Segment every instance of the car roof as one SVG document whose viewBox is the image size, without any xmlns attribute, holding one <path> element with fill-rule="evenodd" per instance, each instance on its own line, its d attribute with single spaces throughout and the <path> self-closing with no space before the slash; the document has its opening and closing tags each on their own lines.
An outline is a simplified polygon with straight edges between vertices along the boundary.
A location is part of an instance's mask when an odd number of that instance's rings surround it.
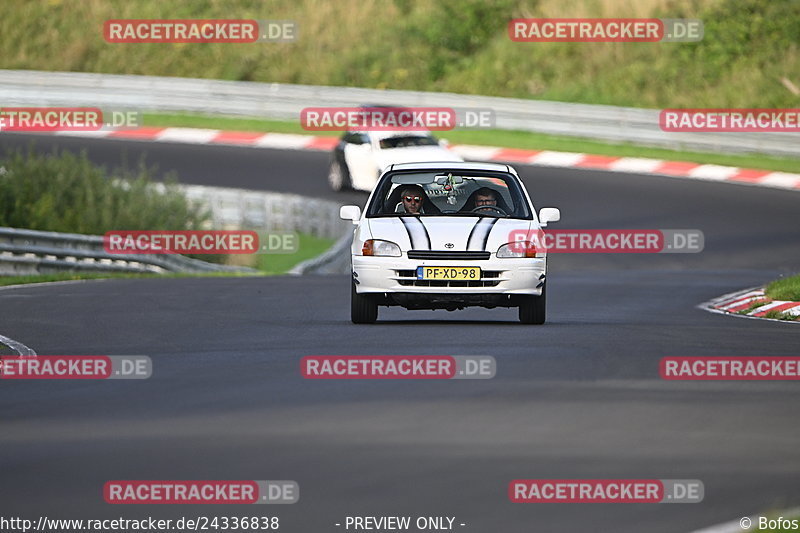
<svg viewBox="0 0 800 533">
<path fill-rule="evenodd" d="M 401 130 L 399 131 L 372 131 L 368 132 L 372 137 L 378 140 L 395 137 L 429 137 L 433 135 L 429 131 L 417 130 L 412 131 Z"/>
<path fill-rule="evenodd" d="M 517 175 L 516 171 L 508 165 L 495 163 L 477 162 L 421 162 L 417 163 L 403 163 L 393 164 L 388 170 L 460 170 L 483 171 L 508 172 Z"/>
</svg>

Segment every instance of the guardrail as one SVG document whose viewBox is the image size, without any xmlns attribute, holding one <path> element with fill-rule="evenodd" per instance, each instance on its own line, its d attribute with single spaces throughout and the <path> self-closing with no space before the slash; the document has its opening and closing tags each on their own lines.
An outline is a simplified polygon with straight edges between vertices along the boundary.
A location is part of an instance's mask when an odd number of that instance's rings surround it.
<svg viewBox="0 0 800 533">
<path fill-rule="evenodd" d="M 737 153 L 759 153 L 787 156 L 800 156 L 800 144 L 797 133 L 713 133 L 663 132 L 658 125 L 659 110 L 443 93 L 226 81 L 198 79 L 82 73 L 0 70 L 0 103 L 4 106 L 64 106 L 68 105 L 134 109 L 143 111 L 188 112 L 297 120 L 302 108 L 314 106 L 352 106 L 384 103 L 407 106 L 491 108 L 495 111 L 497 129 L 527 131 L 679 149 Z"/>
<path fill-rule="evenodd" d="M 289 273 L 293 275 L 322 274 L 345 274 L 351 272 L 351 247 L 353 239 L 353 233 L 350 231 L 344 235 L 327 251 L 321 255 L 303 262 L 295 266 Z"/>
<path fill-rule="evenodd" d="M 343 236 L 349 239 L 352 232 L 352 223 L 339 219 L 339 203 L 289 194 L 206 186 L 180 185 L 186 197 L 211 213 L 208 229 L 252 229 L 271 233 L 298 232 L 321 237 L 338 239 L 332 251 L 298 265 L 293 273 L 339 273 L 349 271 L 349 253 L 342 256 L 347 259 L 347 267 L 337 259 Z M 0 275 L 33 275 L 67 271 L 141 273 L 183 272 L 188 273 L 219 272 L 257 272 L 253 269 L 216 264 L 171 254 L 108 254 L 103 247 L 103 236 L 96 236 L 0 227 Z"/>
<path fill-rule="evenodd" d="M 352 231 L 352 224 L 339 218 L 339 204 L 332 201 L 318 199 L 292 194 L 207 186 L 181 185 L 180 187 L 189 200 L 199 203 L 201 208 L 209 210 L 211 214 L 209 229 L 250 229 L 271 232 L 298 232 L 320 237 L 337 239 L 348 231 Z"/>
<path fill-rule="evenodd" d="M 195 273 L 222 272 L 257 272 L 253 269 L 209 263 L 179 255 L 165 254 L 111 254 L 106 252 L 103 246 L 103 237 L 99 236 L 52 232 L 4 227 L 0 227 L 0 275 L 29 275 L 73 271 L 105 273 L 111 272 L 128 273 L 159 273 L 172 272 Z"/>
</svg>

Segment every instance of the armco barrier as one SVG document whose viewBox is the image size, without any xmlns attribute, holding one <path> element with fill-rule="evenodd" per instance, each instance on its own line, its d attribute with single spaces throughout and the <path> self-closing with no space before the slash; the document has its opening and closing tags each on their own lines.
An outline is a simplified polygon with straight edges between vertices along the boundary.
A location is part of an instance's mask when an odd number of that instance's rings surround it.
<svg viewBox="0 0 800 533">
<path fill-rule="evenodd" d="M 211 220 L 207 229 L 251 229 L 266 232 L 298 232 L 321 237 L 338 239 L 336 246 L 321 256 L 299 265 L 294 273 L 322 273 L 347 272 L 349 268 L 349 253 L 342 254 L 347 260 L 347 267 L 335 258 L 343 237 L 350 238 L 352 234 L 352 223 L 339 219 L 339 203 L 289 194 L 205 186 L 180 185 L 187 198 L 210 212 Z M 27 275 L 52 273 L 65 271 L 149 273 L 178 272 L 196 273 L 205 272 L 257 272 L 250 268 L 219 265 L 172 254 L 108 254 L 103 247 L 103 237 L 96 236 L 0 227 L 0 275 Z"/>
<path fill-rule="evenodd" d="M 339 218 L 339 203 L 291 194 L 229 188 L 188 185 L 180 185 L 188 199 L 199 203 L 201 207 L 210 211 L 211 221 L 209 228 L 220 229 L 251 229 L 272 232 L 299 232 L 320 237 L 337 239 L 347 232 L 352 230 L 352 224 Z"/>
<path fill-rule="evenodd" d="M 102 236 L 85 235 L 0 227 L 0 275 L 30 275 L 74 271 L 105 273 L 111 272 L 130 273 L 157 273 L 172 272 L 195 273 L 218 272 L 256 272 L 252 269 L 209 263 L 179 255 L 143 254 L 110 254 L 105 251 Z"/>
<path fill-rule="evenodd" d="M 658 110 L 443 93 L 226 81 L 199 79 L 82 73 L 0 70 L 0 100 L 3 106 L 90 106 L 143 111 L 188 112 L 297 120 L 303 107 L 351 106 L 386 103 L 391 105 L 494 109 L 497 129 L 528 131 L 679 149 L 737 153 L 759 153 L 787 156 L 800 155 L 799 135 L 792 133 L 697 133 L 660 131 Z"/>
<path fill-rule="evenodd" d="M 318 274 L 345 274 L 351 272 L 351 248 L 353 237 L 352 231 L 344 235 L 327 251 L 321 255 L 303 262 L 295 266 L 289 273 L 295 275 Z"/>
</svg>

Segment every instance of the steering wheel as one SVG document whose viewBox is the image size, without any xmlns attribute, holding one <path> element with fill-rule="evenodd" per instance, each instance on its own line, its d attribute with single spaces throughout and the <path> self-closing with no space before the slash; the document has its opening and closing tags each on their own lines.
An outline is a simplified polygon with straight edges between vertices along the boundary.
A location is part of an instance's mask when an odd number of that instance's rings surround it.
<svg viewBox="0 0 800 533">
<path fill-rule="evenodd" d="M 472 213 L 475 213 L 481 210 L 489 210 L 497 212 L 501 216 L 507 217 L 508 213 L 503 209 L 497 206 L 487 205 L 482 206 L 478 206 L 471 210 Z"/>
</svg>

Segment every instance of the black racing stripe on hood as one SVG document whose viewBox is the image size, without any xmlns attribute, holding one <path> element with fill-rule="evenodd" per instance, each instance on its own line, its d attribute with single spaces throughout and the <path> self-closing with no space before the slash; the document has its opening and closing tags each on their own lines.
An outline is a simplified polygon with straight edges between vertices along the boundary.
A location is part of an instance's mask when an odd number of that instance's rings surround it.
<svg viewBox="0 0 800 533">
<path fill-rule="evenodd" d="M 409 240 L 411 244 L 411 249 L 414 249 L 414 244 L 412 236 L 407 225 L 401 216 L 400 221 L 401 221 L 403 226 L 407 233 Z"/>
<path fill-rule="evenodd" d="M 411 243 L 411 249 L 416 250 L 430 250 L 431 243 L 427 229 L 417 217 L 399 217 L 404 226 L 409 236 Z"/>
<path fill-rule="evenodd" d="M 494 225 L 498 222 L 499 218 L 494 218 L 491 223 L 490 222 L 489 228 L 484 238 L 482 246 L 483 250 L 486 250 L 486 245 L 487 247 L 489 237 L 494 228 Z"/>
<path fill-rule="evenodd" d="M 472 251 L 485 251 L 489 235 L 493 226 L 500 219 L 485 217 L 476 222 L 472 229 L 468 238 L 467 250 Z"/>
<path fill-rule="evenodd" d="M 430 236 L 426 226 L 425 225 L 421 218 L 417 218 L 417 219 L 419 223 L 422 227 L 424 231 L 428 249 L 431 249 L 432 246 Z"/>
<path fill-rule="evenodd" d="M 469 234 L 467 241 L 467 250 L 470 250 L 470 244 L 472 241 L 473 235 L 478 225 L 482 219 L 479 218 L 474 224 Z"/>
</svg>

